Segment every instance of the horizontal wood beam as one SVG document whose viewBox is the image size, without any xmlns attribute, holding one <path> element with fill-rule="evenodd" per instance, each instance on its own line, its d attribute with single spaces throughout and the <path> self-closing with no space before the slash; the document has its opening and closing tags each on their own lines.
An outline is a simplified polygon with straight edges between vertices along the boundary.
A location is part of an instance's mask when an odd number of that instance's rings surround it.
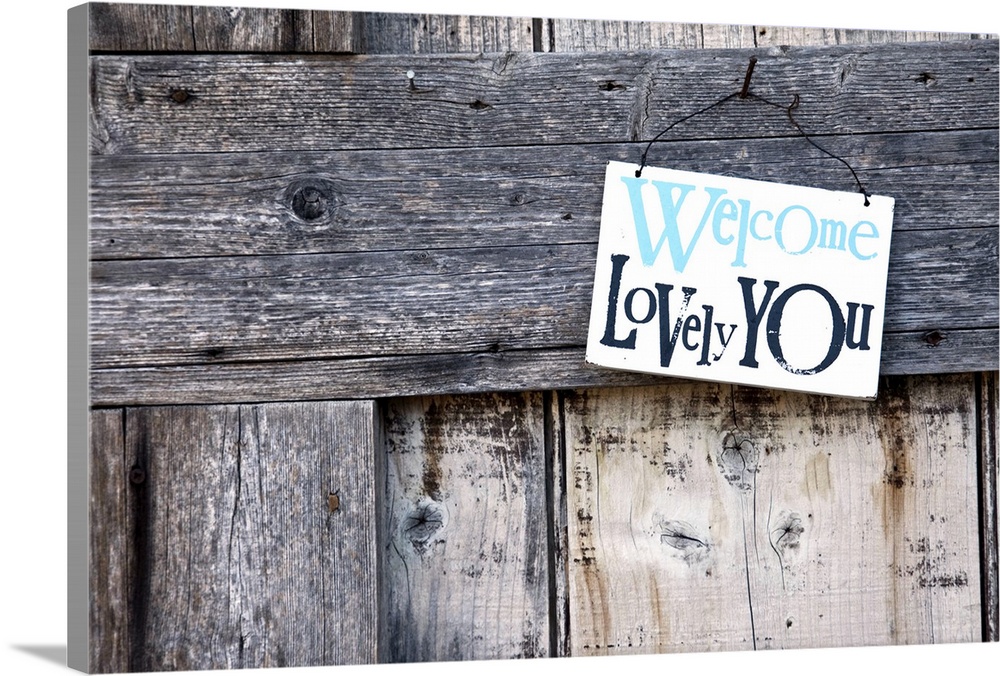
<svg viewBox="0 0 1000 676">
<path fill-rule="evenodd" d="M 91 356 L 93 368 L 329 358 L 549 348 L 584 345 L 591 307 L 596 247 L 587 243 L 429 251 L 116 261 L 94 261 L 91 266 Z M 938 232 L 904 231 L 893 238 L 884 324 L 888 332 L 994 328 L 998 327 L 997 229 L 956 230 L 943 237 Z"/>
<path fill-rule="evenodd" d="M 788 48 L 562 54 L 510 53 L 483 55 L 331 56 L 305 55 L 105 55 L 92 57 L 92 152 L 99 154 L 168 153 L 524 145 L 634 141 L 651 138 L 670 124 L 739 89 L 750 54 L 759 57 L 750 91 L 786 106 L 799 94 L 798 122 L 812 134 L 845 134 L 995 127 L 998 116 L 997 42 L 991 39 L 952 42 Z M 783 112 L 748 99 L 692 119 L 671 131 L 672 138 L 703 139 L 788 136 L 793 130 Z"/>
<path fill-rule="evenodd" d="M 435 249 L 528 244 L 597 243 L 605 167 L 609 160 L 638 162 L 643 144 L 597 144 L 530 147 L 414 150 L 116 156 L 94 156 L 91 165 L 90 248 L 94 259 L 151 258 Z M 890 195 L 896 200 L 894 231 L 996 227 L 998 220 L 998 137 L 996 129 L 863 135 L 822 138 L 823 147 L 850 162 L 871 193 Z M 710 142 L 682 141 L 653 145 L 649 162 L 673 168 L 848 191 L 857 190 L 849 170 L 799 137 L 775 139 L 745 139 Z M 317 204 L 309 214 L 297 200 L 309 189 L 317 191 Z"/>
<path fill-rule="evenodd" d="M 590 387 L 654 385 L 681 381 L 656 376 L 601 368 L 585 363 L 583 346 L 537 350 L 377 357 L 345 359 L 109 369 L 91 372 L 92 404 L 96 406 L 182 404 L 206 404 L 221 400 L 236 402 L 377 398 L 420 395 Z M 997 329 L 888 333 L 884 339 L 881 372 L 886 375 L 963 372 L 997 368 Z"/>
</svg>

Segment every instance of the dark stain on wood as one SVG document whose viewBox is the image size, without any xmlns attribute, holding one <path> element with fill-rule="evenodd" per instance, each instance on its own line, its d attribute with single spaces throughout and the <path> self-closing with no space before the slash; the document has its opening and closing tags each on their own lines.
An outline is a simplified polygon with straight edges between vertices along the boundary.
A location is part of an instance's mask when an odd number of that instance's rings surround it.
<svg viewBox="0 0 1000 676">
<path fill-rule="evenodd" d="M 909 449 L 912 444 L 908 437 L 909 432 L 905 427 L 911 407 L 908 386 L 902 379 L 894 379 L 884 378 L 878 402 L 881 441 L 885 455 L 884 483 L 893 490 L 892 496 L 893 512 L 898 518 L 904 506 L 899 491 L 914 484 L 910 467 Z"/>
<path fill-rule="evenodd" d="M 969 585 L 968 573 L 964 570 L 952 571 L 947 571 L 949 554 L 943 542 L 939 541 L 932 544 L 927 537 L 923 536 L 916 539 L 904 538 L 908 545 L 910 552 L 919 554 L 920 558 L 914 566 L 897 567 L 897 574 L 901 577 L 910 577 L 915 578 L 919 588 L 961 588 Z"/>
<path fill-rule="evenodd" d="M 128 671 L 146 671 L 149 657 L 146 636 L 149 613 L 155 610 L 151 605 L 151 583 L 153 560 L 152 550 L 153 544 L 149 525 L 152 518 L 152 485 L 148 483 L 149 449 L 150 442 L 146 416 L 130 416 L 127 408 L 123 416 L 123 424 L 128 433 L 135 427 L 135 432 L 126 436 L 126 452 L 132 463 L 130 473 L 137 470 L 143 473 L 143 482 L 129 482 L 131 527 L 131 551 L 129 557 L 129 594 L 128 604 L 130 609 Z"/>
<path fill-rule="evenodd" d="M 691 466 L 692 460 L 689 454 L 686 453 L 678 454 L 670 448 L 668 443 L 664 442 L 662 455 L 659 461 L 654 457 L 650 457 L 649 461 L 652 466 L 660 466 L 662 472 L 666 475 L 676 479 L 683 484 L 686 481 L 687 473 Z"/>
<path fill-rule="evenodd" d="M 427 442 L 424 450 L 423 469 L 421 477 L 424 494 L 432 500 L 439 502 L 444 498 L 441 487 L 442 475 L 440 463 L 441 455 L 444 451 L 443 445 L 442 432 L 446 428 L 447 420 L 442 413 L 440 404 L 436 399 L 429 407 L 423 422 L 427 435 Z"/>
</svg>

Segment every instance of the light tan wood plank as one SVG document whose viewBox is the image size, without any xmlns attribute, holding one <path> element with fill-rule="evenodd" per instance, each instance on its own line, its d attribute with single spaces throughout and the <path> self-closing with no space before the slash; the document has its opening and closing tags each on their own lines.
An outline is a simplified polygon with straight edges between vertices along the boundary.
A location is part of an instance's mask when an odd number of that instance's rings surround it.
<svg viewBox="0 0 1000 676">
<path fill-rule="evenodd" d="M 128 409 L 127 434 L 128 463 L 142 473 L 130 486 L 136 562 L 131 605 L 136 643 L 129 669 L 143 671 L 362 663 L 375 661 L 377 612 L 375 554 L 374 405 L 370 402 L 319 403 Z"/>
<path fill-rule="evenodd" d="M 532 657 L 549 655 L 548 568 L 542 395 L 527 393 L 389 400 L 386 415 L 386 491 L 382 588 L 387 605 L 384 617 L 387 642 L 380 654 L 383 662 Z"/>
<path fill-rule="evenodd" d="M 977 641 L 981 632 L 975 442 L 971 420 L 975 410 L 972 376 L 893 379 L 884 383 L 877 404 L 692 382 L 654 389 L 588 390 L 566 395 L 572 654 L 584 654 Z"/>
</svg>

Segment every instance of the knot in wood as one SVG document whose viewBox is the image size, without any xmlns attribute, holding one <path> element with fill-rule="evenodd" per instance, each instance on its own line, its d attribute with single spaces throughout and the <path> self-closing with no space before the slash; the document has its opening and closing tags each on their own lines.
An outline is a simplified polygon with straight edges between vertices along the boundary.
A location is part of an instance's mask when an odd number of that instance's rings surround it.
<svg viewBox="0 0 1000 676">
<path fill-rule="evenodd" d="M 320 178 L 313 177 L 308 179 L 293 182 L 286 191 L 286 199 L 290 208 L 299 219 L 310 222 L 320 220 L 328 216 L 332 208 L 339 204 L 336 194 L 329 182 Z"/>
<path fill-rule="evenodd" d="M 191 97 L 187 91 L 179 89 L 172 91 L 170 98 L 177 103 L 182 104 L 186 102 Z"/>
<path fill-rule="evenodd" d="M 721 448 L 716 459 L 720 471 L 728 483 L 733 487 L 745 493 L 753 488 L 754 476 L 757 472 L 758 452 L 752 441 L 741 433 L 735 432 L 729 432 L 725 434 Z"/>
<path fill-rule="evenodd" d="M 426 551 L 433 536 L 444 527 L 445 514 L 440 504 L 427 500 L 423 500 L 404 517 L 401 525 L 401 529 L 404 536 L 413 546 L 417 553 L 422 554 Z"/>
<path fill-rule="evenodd" d="M 945 340 L 945 335 L 938 330 L 933 330 L 924 334 L 923 341 L 932 347 L 935 347 Z"/>
</svg>

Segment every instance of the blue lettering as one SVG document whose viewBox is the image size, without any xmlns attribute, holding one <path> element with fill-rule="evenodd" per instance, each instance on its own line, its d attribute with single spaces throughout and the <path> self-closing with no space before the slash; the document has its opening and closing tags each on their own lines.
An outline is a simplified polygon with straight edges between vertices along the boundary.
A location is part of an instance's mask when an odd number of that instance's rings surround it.
<svg viewBox="0 0 1000 676">
<path fill-rule="evenodd" d="M 658 192 L 665 226 L 655 247 L 652 244 L 642 199 L 641 188 L 648 180 L 625 176 L 620 179 L 626 184 L 630 199 L 640 255 L 644 266 L 649 267 L 653 265 L 665 240 L 667 242 L 675 272 L 683 272 L 698 240 L 719 197 L 726 193 L 724 189 L 704 188 L 711 198 L 702 216 L 701 221 L 687 246 L 682 246 L 677 220 L 678 214 L 687 196 L 696 187 L 692 185 L 652 181 Z M 674 198 L 675 189 L 680 191 L 675 202 Z"/>
<path fill-rule="evenodd" d="M 848 239 L 848 247 L 852 255 L 859 260 L 868 260 L 877 256 L 876 252 L 866 255 L 861 254 L 857 248 L 856 239 L 869 239 L 867 238 L 877 239 L 879 236 L 878 230 L 874 224 L 868 221 L 859 221 L 852 229 Z M 868 226 L 867 232 L 860 231 L 862 226 Z"/>
</svg>

